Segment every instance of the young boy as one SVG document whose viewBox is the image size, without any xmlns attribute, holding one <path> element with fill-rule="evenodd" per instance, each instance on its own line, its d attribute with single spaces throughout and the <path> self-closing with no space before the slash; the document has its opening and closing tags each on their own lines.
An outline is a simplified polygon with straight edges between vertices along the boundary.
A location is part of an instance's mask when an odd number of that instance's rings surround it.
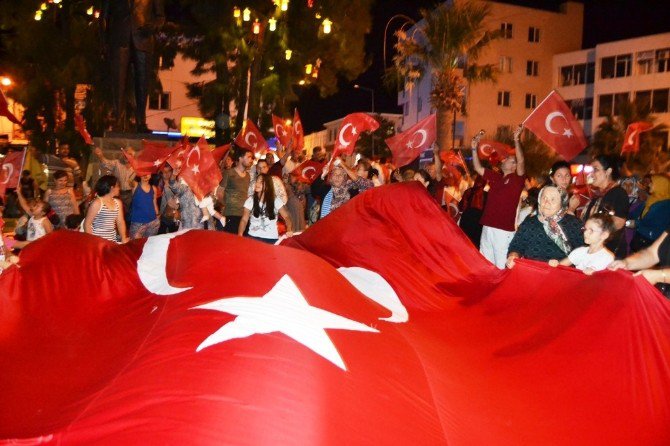
<svg viewBox="0 0 670 446">
<path fill-rule="evenodd" d="M 566 266 L 574 265 L 578 269 L 589 275 L 596 271 L 600 271 L 606 269 L 609 264 L 614 261 L 614 254 L 605 247 L 605 243 L 616 230 L 611 216 L 603 213 L 599 213 L 592 216 L 586 221 L 584 231 L 584 240 L 587 246 L 577 248 L 570 252 L 567 258 L 560 261 L 553 259 L 549 261 L 549 265 L 554 267 L 560 264 Z"/>
</svg>

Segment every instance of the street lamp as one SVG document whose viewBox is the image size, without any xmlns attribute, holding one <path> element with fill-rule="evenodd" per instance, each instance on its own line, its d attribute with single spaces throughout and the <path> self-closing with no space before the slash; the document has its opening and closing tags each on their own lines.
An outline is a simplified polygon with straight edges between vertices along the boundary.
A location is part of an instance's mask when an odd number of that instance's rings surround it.
<svg viewBox="0 0 670 446">
<path fill-rule="evenodd" d="M 12 81 L 9 77 L 5 76 L 4 76 L 0 78 L 0 85 L 5 86 L 3 87 L 8 87 L 12 85 Z"/>
<path fill-rule="evenodd" d="M 354 88 L 369 92 L 371 95 L 371 113 L 375 114 L 374 107 L 375 102 L 374 99 L 374 89 L 367 87 L 362 86 L 358 84 L 354 84 Z"/>
</svg>

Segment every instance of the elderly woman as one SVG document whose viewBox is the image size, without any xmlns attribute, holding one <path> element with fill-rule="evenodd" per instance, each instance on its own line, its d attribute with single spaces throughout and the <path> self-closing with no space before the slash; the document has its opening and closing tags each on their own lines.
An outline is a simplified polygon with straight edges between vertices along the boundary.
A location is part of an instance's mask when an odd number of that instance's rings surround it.
<svg viewBox="0 0 670 446">
<path fill-rule="evenodd" d="M 538 214 L 527 217 L 520 226 L 510 243 L 506 265 L 509 269 L 513 267 L 517 258 L 523 257 L 535 260 L 547 261 L 553 258 L 565 258 L 571 250 L 584 244 L 582 229 L 582 223 L 577 217 L 567 214 L 568 198 L 565 191 L 554 186 L 545 186 L 540 192 L 538 198 Z"/>
<path fill-rule="evenodd" d="M 593 168 L 592 179 L 592 186 L 598 189 L 596 195 L 589 203 L 581 217 L 584 222 L 592 215 L 599 212 L 604 212 L 610 214 L 614 221 L 616 231 L 611 237 L 606 246 L 619 259 L 625 257 L 627 250 L 623 230 L 628 214 L 630 205 L 627 192 L 616 183 L 620 179 L 619 166 L 620 161 L 617 157 L 605 155 L 599 155 L 590 163 Z"/>
</svg>

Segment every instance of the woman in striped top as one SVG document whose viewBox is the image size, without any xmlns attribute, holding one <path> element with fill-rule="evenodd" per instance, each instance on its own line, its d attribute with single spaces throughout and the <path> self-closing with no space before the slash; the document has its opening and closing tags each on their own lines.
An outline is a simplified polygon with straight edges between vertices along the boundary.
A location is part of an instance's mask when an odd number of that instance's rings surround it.
<svg viewBox="0 0 670 446">
<path fill-rule="evenodd" d="M 84 224 L 85 232 L 96 235 L 111 241 L 125 243 L 129 240 L 127 236 L 125 220 L 123 214 L 123 207 L 120 200 L 114 197 L 119 196 L 120 188 L 117 178 L 111 175 L 105 175 L 100 178 L 95 186 L 95 190 L 97 197 L 90 205 L 87 212 Z"/>
</svg>

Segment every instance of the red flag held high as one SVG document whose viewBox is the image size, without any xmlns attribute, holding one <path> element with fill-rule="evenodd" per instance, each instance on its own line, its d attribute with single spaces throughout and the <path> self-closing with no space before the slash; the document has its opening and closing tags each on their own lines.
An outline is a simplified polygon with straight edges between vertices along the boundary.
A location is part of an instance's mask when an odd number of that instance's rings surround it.
<svg viewBox="0 0 670 446">
<path fill-rule="evenodd" d="M 81 114 L 77 113 L 74 117 L 74 125 L 76 130 L 82 137 L 86 145 L 94 145 L 92 138 L 86 127 L 86 122 Z"/>
<path fill-rule="evenodd" d="M 218 147 L 217 147 L 213 150 L 212 151 L 212 155 L 214 159 L 217 164 L 221 162 L 221 161 L 229 152 L 231 148 L 231 144 L 225 144 L 225 145 Z"/>
<path fill-rule="evenodd" d="M 410 163 L 435 142 L 436 136 L 436 115 L 431 114 L 403 132 L 395 135 L 385 140 L 389 148 L 393 154 L 393 161 L 397 167 L 401 167 Z"/>
<path fill-rule="evenodd" d="M 268 146 L 266 141 L 257 127 L 250 119 L 248 118 L 242 131 L 237 136 L 235 139 L 235 144 L 240 147 L 253 152 L 254 154 L 266 151 Z"/>
<path fill-rule="evenodd" d="M 480 159 L 489 159 L 493 156 L 494 160 L 498 160 L 506 158 L 515 154 L 515 149 L 509 145 L 493 140 L 481 140 L 478 147 L 478 155 Z"/>
<path fill-rule="evenodd" d="M 161 167 L 168 159 L 175 150 L 175 147 L 170 147 L 165 144 L 151 141 L 143 140 L 142 143 L 142 150 L 132 159 L 128 158 L 135 171 L 138 176 L 150 175 L 159 171 Z"/>
<path fill-rule="evenodd" d="M 177 169 L 181 168 L 185 159 L 186 154 L 191 150 L 192 146 L 186 141 L 181 141 L 178 145 L 174 147 L 174 150 L 167 159 L 166 161 L 173 169 Z"/>
<path fill-rule="evenodd" d="M 10 189 L 18 187 L 24 160 L 25 158 L 25 149 L 18 151 L 12 151 L 8 153 L 0 163 L 0 197 L 4 197 L 6 189 Z"/>
<path fill-rule="evenodd" d="M 379 122 L 371 116 L 365 113 L 358 112 L 347 115 L 344 119 L 338 133 L 335 143 L 333 154 L 333 159 L 340 154 L 352 155 L 354 151 L 356 143 L 362 132 L 369 131 L 373 131 L 379 128 Z"/>
<path fill-rule="evenodd" d="M 543 142 L 557 151 L 565 160 L 569 161 L 579 154 L 588 144 L 582 128 L 571 112 L 568 106 L 556 91 L 552 91 L 524 121 L 524 126 L 536 135 Z"/>
<path fill-rule="evenodd" d="M 9 109 L 9 105 L 4 93 L 0 89 L 0 116 L 3 116 L 13 123 L 20 125 L 22 125 L 22 123 Z"/>
<path fill-rule="evenodd" d="M 302 122 L 297 109 L 296 108 L 294 112 L 293 127 L 293 145 L 292 147 L 294 151 L 302 151 L 304 148 L 304 129 L 302 125 Z"/>
<path fill-rule="evenodd" d="M 21 253 L 19 267 L 10 267 L 0 275 L 0 408 L 0 443 L 60 445 L 217 445 L 221 444 L 338 445 L 665 445 L 670 444 L 670 303 L 646 280 L 627 271 L 605 271 L 589 276 L 568 267 L 551 268 L 545 263 L 520 259 L 512 270 L 499 270 L 486 260 L 420 184 L 412 182 L 374 188 L 357 196 L 279 247 L 216 231 L 192 231 L 162 235 L 119 245 L 88 234 L 58 230 L 28 245 Z"/>
<path fill-rule="evenodd" d="M 285 120 L 273 114 L 272 117 L 274 131 L 277 138 L 281 145 L 285 148 L 289 146 L 293 137 L 293 129 L 291 125 L 287 124 Z"/>
<path fill-rule="evenodd" d="M 321 174 L 325 163 L 320 163 L 316 161 L 310 160 L 306 160 L 294 169 L 290 174 L 297 176 L 298 181 L 302 182 L 306 184 L 312 184 L 315 179 Z"/>
<path fill-rule="evenodd" d="M 626 153 L 638 153 L 640 146 L 640 133 L 653 129 L 653 124 L 648 122 L 641 121 L 639 122 L 631 123 L 627 128 L 622 147 L 621 152 L 622 155 Z"/>
<path fill-rule="evenodd" d="M 206 140 L 202 137 L 184 157 L 180 176 L 188 185 L 198 200 L 200 200 L 215 189 L 222 179 L 222 175 L 217 162 L 214 158 L 212 151 L 209 150 Z"/>
</svg>

